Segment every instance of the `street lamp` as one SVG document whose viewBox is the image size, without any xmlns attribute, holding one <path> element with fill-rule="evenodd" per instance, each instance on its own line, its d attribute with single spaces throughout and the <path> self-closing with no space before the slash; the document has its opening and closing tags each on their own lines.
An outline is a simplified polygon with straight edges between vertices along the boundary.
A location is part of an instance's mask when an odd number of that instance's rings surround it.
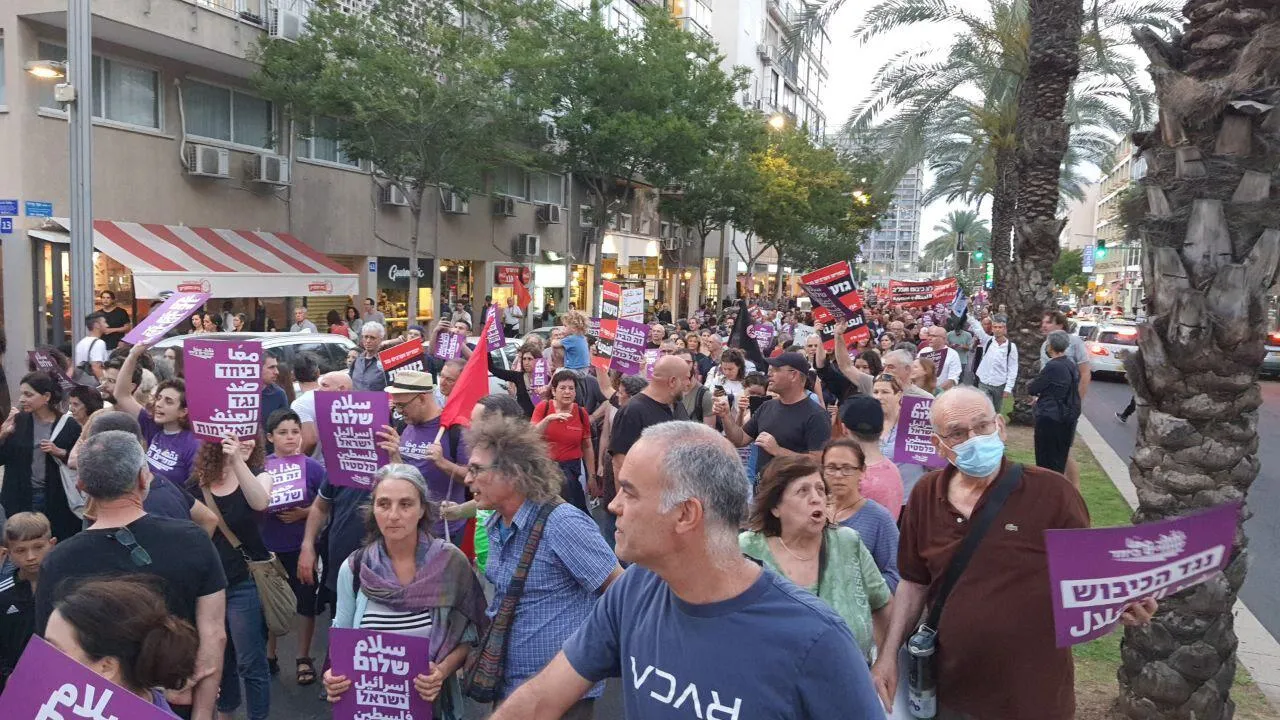
<svg viewBox="0 0 1280 720">
<path fill-rule="evenodd" d="M 70 288 L 73 344 L 86 335 L 83 319 L 94 311 L 92 176 L 92 103 L 81 103 L 79 98 L 92 99 L 92 20 L 90 0 L 68 0 L 67 25 L 67 62 L 40 60 L 24 63 L 24 69 L 33 76 L 44 79 L 67 79 L 55 86 L 54 98 L 67 106 L 69 133 L 70 178 Z"/>
<path fill-rule="evenodd" d="M 784 129 L 786 125 L 786 117 L 780 113 L 776 113 L 769 118 L 768 125 L 774 130 L 780 131 Z"/>
</svg>

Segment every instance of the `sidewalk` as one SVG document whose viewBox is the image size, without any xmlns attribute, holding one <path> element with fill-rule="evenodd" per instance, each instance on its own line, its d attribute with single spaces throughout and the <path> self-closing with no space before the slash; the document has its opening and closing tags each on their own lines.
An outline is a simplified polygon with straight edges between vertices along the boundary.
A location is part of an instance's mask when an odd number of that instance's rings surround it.
<svg viewBox="0 0 1280 720">
<path fill-rule="evenodd" d="M 1239 660 L 1249 672 L 1254 682 L 1273 707 L 1280 708 L 1280 642 L 1273 638 L 1241 600 L 1235 604 L 1235 629 L 1239 642 L 1237 654 Z M 1136 490 L 1130 480 L 1127 461 L 1112 449 L 1086 417 L 1081 416 L 1077 427 L 1078 434 L 1131 508 L 1136 508 L 1138 501 Z"/>
</svg>

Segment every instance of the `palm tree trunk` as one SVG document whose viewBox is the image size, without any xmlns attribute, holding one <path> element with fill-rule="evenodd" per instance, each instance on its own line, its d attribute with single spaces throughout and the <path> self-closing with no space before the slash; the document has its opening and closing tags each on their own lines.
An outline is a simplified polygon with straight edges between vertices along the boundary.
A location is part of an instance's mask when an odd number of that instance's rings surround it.
<svg viewBox="0 0 1280 720">
<path fill-rule="evenodd" d="M 1280 157 L 1280 109 L 1231 104 L 1240 99 L 1261 99 L 1271 104 L 1280 83 L 1280 5 L 1249 0 L 1190 0 L 1183 10 L 1189 21 L 1176 44 L 1167 44 L 1145 29 L 1134 33 L 1148 57 L 1162 112 L 1158 129 L 1134 137 L 1148 163 L 1148 172 L 1125 214 L 1130 235 L 1143 239 L 1143 272 L 1149 321 L 1140 329 L 1139 350 L 1126 361 L 1128 376 L 1139 398 L 1139 436 L 1130 471 L 1140 501 L 1135 522 L 1152 521 L 1245 497 L 1259 470 L 1257 423 L 1261 398 L 1256 376 L 1264 353 L 1267 290 L 1276 283 L 1280 248 L 1280 209 L 1271 186 Z M 1149 627 L 1126 629 L 1122 646 L 1119 709 L 1127 719 L 1190 718 L 1205 720 L 1231 719 L 1235 708 L 1229 696 L 1237 664 L 1232 608 L 1246 575 L 1246 540 L 1242 529 L 1225 573 L 1188 591 L 1162 599 L 1160 612 Z"/>
<path fill-rule="evenodd" d="M 1012 421 L 1027 424 L 1032 420 L 1026 386 L 1035 375 L 1042 335 L 1040 329 L 1041 313 L 1052 307 L 1055 290 L 1051 272 L 1059 253 L 1059 237 L 1066 220 L 1056 218 L 1059 195 L 1060 168 L 1068 145 L 1069 128 L 1065 120 L 1066 101 L 1079 68 L 1079 50 L 1083 12 L 1083 0 L 1029 0 L 1028 72 L 1019 89 L 1016 131 L 1017 202 L 1014 220 L 1015 256 L 1009 267 L 1003 300 L 1009 311 L 1009 331 L 1019 349 L 1019 373 Z"/>
<path fill-rule="evenodd" d="M 991 306 L 995 308 L 1008 302 L 1004 299 L 1015 290 L 1010 287 L 1010 271 L 1013 229 L 1017 198 L 1017 179 L 1016 156 L 1011 148 L 999 148 L 995 154 L 996 177 L 992 192 L 992 215 L 991 260 L 994 265 L 994 282 L 991 294 Z"/>
</svg>

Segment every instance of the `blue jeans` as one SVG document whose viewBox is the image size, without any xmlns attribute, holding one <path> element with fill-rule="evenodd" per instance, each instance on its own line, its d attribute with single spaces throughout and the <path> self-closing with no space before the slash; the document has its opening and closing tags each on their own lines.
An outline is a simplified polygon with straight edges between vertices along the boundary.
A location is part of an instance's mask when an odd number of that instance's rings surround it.
<svg viewBox="0 0 1280 720">
<path fill-rule="evenodd" d="M 267 632 L 264 614 L 255 583 L 250 579 L 227 588 L 226 624 L 227 640 L 217 708 L 219 712 L 232 713 L 241 705 L 241 680 L 248 700 L 248 720 L 266 720 L 269 714 L 270 704 L 269 672 L 266 652 Z"/>
</svg>

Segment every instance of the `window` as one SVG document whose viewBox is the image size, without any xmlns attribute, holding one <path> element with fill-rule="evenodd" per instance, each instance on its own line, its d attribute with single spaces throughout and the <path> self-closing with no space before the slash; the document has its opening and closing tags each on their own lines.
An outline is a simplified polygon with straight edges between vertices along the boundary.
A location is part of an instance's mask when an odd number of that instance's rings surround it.
<svg viewBox="0 0 1280 720">
<path fill-rule="evenodd" d="M 4 45 L 4 41 L 3 37 L 0 37 L 0 107 L 6 106 L 5 87 L 5 66 Z"/>
<path fill-rule="evenodd" d="M 619 220 L 618 224 L 621 231 L 627 232 L 631 232 L 633 228 L 632 219 L 632 215 L 628 213 L 623 213 L 619 214 Z"/>
<path fill-rule="evenodd" d="M 769 103 L 775 108 L 779 107 L 779 95 L 780 75 L 775 71 L 771 71 L 770 77 Z"/>
<path fill-rule="evenodd" d="M 95 118 L 150 128 L 160 128 L 160 103 L 159 74 L 155 70 L 94 55 L 92 59 L 93 86 L 92 113 Z M 39 59 L 65 61 L 67 56 L 66 47 L 41 41 L 38 45 Z M 53 83 L 41 83 L 40 107 L 62 110 L 62 104 L 53 100 Z M 0 104 L 4 104 L 1 90 L 0 92 Z"/>
<path fill-rule="evenodd" d="M 530 174 L 528 183 L 529 191 L 528 196 L 531 201 L 537 203 L 546 203 L 564 206 L 564 192 L 562 175 L 536 172 Z"/>
<path fill-rule="evenodd" d="M 584 204 L 579 206 L 580 227 L 592 228 L 596 226 L 593 216 L 593 210 L 591 205 Z"/>
<path fill-rule="evenodd" d="M 494 170 L 492 194 L 523 199 L 527 199 L 526 186 L 526 173 L 520 168 L 509 165 L 504 165 Z"/>
<path fill-rule="evenodd" d="M 299 136 L 298 156 L 309 159 L 345 165 L 359 168 L 359 162 L 347 156 L 341 149 L 337 140 L 333 137 L 337 130 L 337 120 L 333 118 L 323 117 L 312 120 L 309 136 Z"/>
<path fill-rule="evenodd" d="M 275 148 L 275 132 L 274 109 L 271 103 L 239 91 L 195 81 L 187 81 L 182 89 L 186 122 L 185 132 L 189 135 L 259 148 Z"/>
</svg>

